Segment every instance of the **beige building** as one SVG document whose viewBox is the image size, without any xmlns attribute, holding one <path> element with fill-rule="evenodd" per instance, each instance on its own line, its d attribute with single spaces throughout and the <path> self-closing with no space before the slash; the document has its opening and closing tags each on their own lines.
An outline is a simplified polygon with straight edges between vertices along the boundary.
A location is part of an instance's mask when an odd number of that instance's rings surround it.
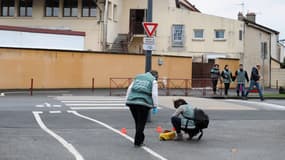
<svg viewBox="0 0 285 160">
<path fill-rule="evenodd" d="M 70 46 L 70 50 L 75 50 L 71 47 L 76 47 L 75 43 L 79 44 L 76 50 L 94 51 L 143 54 L 143 38 L 145 34 L 142 24 L 146 19 L 147 0 L 42 0 L 0 0 L 0 26 L 0 32 L 2 35 L 1 28 L 7 30 L 13 26 L 20 27 L 17 29 L 23 32 L 28 32 L 34 29 L 41 32 L 39 34 L 51 33 L 58 41 L 48 44 L 53 45 L 51 49 L 63 49 L 57 46 L 60 43 L 65 42 L 65 51 Z M 236 59 L 243 63 L 249 72 L 253 65 L 260 64 L 263 66 L 262 73 L 265 86 L 270 86 L 271 76 L 271 59 L 280 60 L 281 62 L 282 52 L 278 46 L 278 32 L 269 28 L 255 23 L 255 14 L 249 14 L 247 18 L 240 14 L 239 20 L 235 20 L 201 13 L 197 8 L 186 0 L 153 0 L 153 21 L 159 24 L 158 28 L 155 34 L 156 44 L 156 50 L 152 53 L 155 55 L 170 55 L 192 57 L 193 63 L 208 62 L 213 63 L 217 58 L 230 59 Z M 24 42 L 20 44 L 30 44 L 33 46 L 23 48 L 37 48 L 36 43 L 29 38 L 21 37 Z M 42 41 L 51 42 L 50 36 Z M 1 47 L 11 47 L 9 46 L 1 46 L 5 43 L 0 43 Z M 37 45 L 44 49 L 43 45 Z M 16 34 L 11 33 L 11 37 Z M 59 33 L 61 35 L 53 35 Z"/>
<path fill-rule="evenodd" d="M 145 21 L 147 4 L 147 0 L 111 0 L 107 1 L 101 0 L 36 0 L 27 0 L 23 2 L 18 0 L 10 0 L 9 3 L 3 2 L 0 8 L 1 17 L 0 18 L 0 24 L 4 24 L 8 26 L 28 27 L 49 29 L 66 30 L 85 32 L 85 37 L 84 50 L 101 51 L 107 50 L 111 51 L 120 52 L 143 53 L 142 46 L 142 40 L 145 35 L 141 22 Z M 241 34 L 243 31 L 243 22 L 230 19 L 203 14 L 186 0 L 155 0 L 153 3 L 153 21 L 159 23 L 159 26 L 156 33 L 156 50 L 153 54 L 162 55 L 170 55 L 193 56 L 195 61 L 200 61 L 210 59 L 219 58 L 239 58 L 243 53 L 243 38 Z"/>
<path fill-rule="evenodd" d="M 261 73 L 263 86 L 268 87 L 270 87 L 271 83 L 271 73 L 272 63 L 276 63 L 271 59 L 274 59 L 278 61 L 280 61 L 280 54 L 278 51 L 278 45 L 279 32 L 272 29 L 259 24 L 255 22 L 256 16 L 254 13 L 248 13 L 245 18 L 241 13 L 239 13 L 238 18 L 239 20 L 244 22 L 245 31 L 244 50 L 244 54 L 241 59 L 241 63 L 243 63 L 248 71 L 250 71 L 252 67 L 258 64 L 262 66 Z"/>
</svg>

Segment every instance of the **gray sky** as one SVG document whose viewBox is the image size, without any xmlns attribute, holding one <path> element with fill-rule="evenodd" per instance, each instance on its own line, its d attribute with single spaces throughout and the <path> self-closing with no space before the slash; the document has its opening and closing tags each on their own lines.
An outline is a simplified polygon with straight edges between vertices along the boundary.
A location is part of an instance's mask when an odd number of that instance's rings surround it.
<svg viewBox="0 0 285 160">
<path fill-rule="evenodd" d="M 202 13 L 220 16 L 235 19 L 237 19 L 237 15 L 239 11 L 242 11 L 242 6 L 240 5 L 243 1 L 245 4 L 244 11 L 245 13 L 249 12 L 253 12 L 257 13 L 257 23 L 271 28 L 280 32 L 280 34 L 279 38 L 281 39 L 285 39 L 285 0 L 187 0 L 191 3 L 197 7 Z"/>
</svg>

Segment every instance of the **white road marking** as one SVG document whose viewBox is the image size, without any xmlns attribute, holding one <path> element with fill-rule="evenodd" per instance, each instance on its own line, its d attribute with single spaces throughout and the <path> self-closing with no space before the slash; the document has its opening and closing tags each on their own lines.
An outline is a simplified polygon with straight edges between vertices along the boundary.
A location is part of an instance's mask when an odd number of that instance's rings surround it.
<svg viewBox="0 0 285 160">
<path fill-rule="evenodd" d="M 41 108 L 45 107 L 43 106 L 45 105 L 36 105 L 36 107 Z"/>
<path fill-rule="evenodd" d="M 64 104 L 67 106 L 125 106 L 125 104 Z"/>
<path fill-rule="evenodd" d="M 70 109 L 75 110 L 127 110 L 130 108 L 126 107 L 70 107 Z"/>
<path fill-rule="evenodd" d="M 63 113 L 61 111 L 49 111 L 50 114 L 56 114 Z"/>
<path fill-rule="evenodd" d="M 111 101 L 104 101 L 90 100 L 84 100 L 82 101 L 60 101 L 63 103 L 112 103 L 110 102 L 115 103 L 122 103 L 123 102 L 124 104 L 125 100 Z"/>
<path fill-rule="evenodd" d="M 43 103 L 47 106 L 45 107 L 51 107 L 51 104 L 50 104 L 46 102 L 47 103 Z"/>
<path fill-rule="evenodd" d="M 128 107 L 70 107 L 70 109 L 75 110 L 127 110 L 130 108 Z M 163 109 L 160 107 L 158 107 L 158 109 Z"/>
<path fill-rule="evenodd" d="M 264 102 L 247 101 L 242 100 L 226 100 L 224 101 L 232 102 L 236 102 L 248 104 L 252 104 L 261 106 L 270 108 L 280 110 L 285 110 L 285 106 L 278 105 L 276 104 L 272 104 Z"/>
<path fill-rule="evenodd" d="M 76 100 L 89 101 L 89 100 L 91 101 L 95 100 L 93 101 L 125 101 L 125 97 L 120 98 L 116 97 L 102 97 L 86 96 L 57 96 L 55 99 L 62 101 Z"/>
<path fill-rule="evenodd" d="M 0 96 L 5 96 L 5 93 L 1 93 Z"/>
<path fill-rule="evenodd" d="M 63 107 L 60 105 L 53 105 L 53 107 L 58 108 Z"/>
<path fill-rule="evenodd" d="M 79 112 L 73 111 L 68 111 L 66 112 L 71 113 L 77 116 L 82 118 L 96 123 L 101 125 L 114 132 L 122 136 L 133 143 L 134 141 L 134 139 L 127 135 L 122 133 L 118 130 L 114 128 L 109 125 L 98 120 L 94 119 L 91 118 L 78 113 Z M 144 150 L 152 155 L 157 158 L 161 160 L 167 160 L 166 158 L 160 155 L 151 149 L 145 146 L 143 146 L 142 149 L 144 149 Z"/>
<path fill-rule="evenodd" d="M 39 112 L 35 111 L 33 113 L 35 119 L 40 127 L 40 128 L 53 137 L 60 143 L 74 156 L 76 160 L 84 160 L 84 159 L 80 153 L 75 149 L 73 145 L 69 143 L 61 137 L 48 128 L 46 126 L 42 120 L 40 116 L 43 112 Z"/>
</svg>

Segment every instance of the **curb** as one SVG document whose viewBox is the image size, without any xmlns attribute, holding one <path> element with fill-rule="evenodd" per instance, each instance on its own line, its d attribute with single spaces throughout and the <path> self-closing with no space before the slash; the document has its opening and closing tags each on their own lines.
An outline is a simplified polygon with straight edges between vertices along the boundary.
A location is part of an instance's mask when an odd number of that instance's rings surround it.
<svg viewBox="0 0 285 160">
<path fill-rule="evenodd" d="M 242 100 L 242 98 L 238 97 L 208 97 L 206 98 L 217 99 L 237 99 Z M 285 97 L 264 97 L 265 100 L 285 100 Z M 258 97 L 247 97 L 247 99 L 261 99 Z"/>
</svg>

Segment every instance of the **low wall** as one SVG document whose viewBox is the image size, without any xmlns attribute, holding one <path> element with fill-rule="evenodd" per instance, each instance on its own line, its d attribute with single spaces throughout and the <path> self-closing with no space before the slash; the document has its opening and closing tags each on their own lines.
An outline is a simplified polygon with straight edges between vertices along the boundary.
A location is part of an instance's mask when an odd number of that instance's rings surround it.
<svg viewBox="0 0 285 160">
<path fill-rule="evenodd" d="M 67 51 L 24 49 L 0 48 L 0 89 L 26 89 L 30 87 L 30 79 L 34 78 L 34 88 L 42 89 L 61 88 L 91 88 L 92 84 L 92 78 L 95 77 L 95 88 L 109 88 L 110 77 L 134 77 L 136 74 L 143 73 L 145 69 L 145 55 L 125 54 L 115 54 L 107 53 Z M 192 79 L 192 57 L 153 56 L 152 68 L 158 70 L 160 77 L 171 78 L 175 78 Z M 162 66 L 157 64 L 159 60 L 163 62 Z"/>
<path fill-rule="evenodd" d="M 271 74 L 271 86 L 272 88 L 276 88 L 277 84 L 278 86 L 282 86 L 285 87 L 285 69 L 278 69 L 274 68 L 270 71 L 272 71 Z"/>
</svg>

